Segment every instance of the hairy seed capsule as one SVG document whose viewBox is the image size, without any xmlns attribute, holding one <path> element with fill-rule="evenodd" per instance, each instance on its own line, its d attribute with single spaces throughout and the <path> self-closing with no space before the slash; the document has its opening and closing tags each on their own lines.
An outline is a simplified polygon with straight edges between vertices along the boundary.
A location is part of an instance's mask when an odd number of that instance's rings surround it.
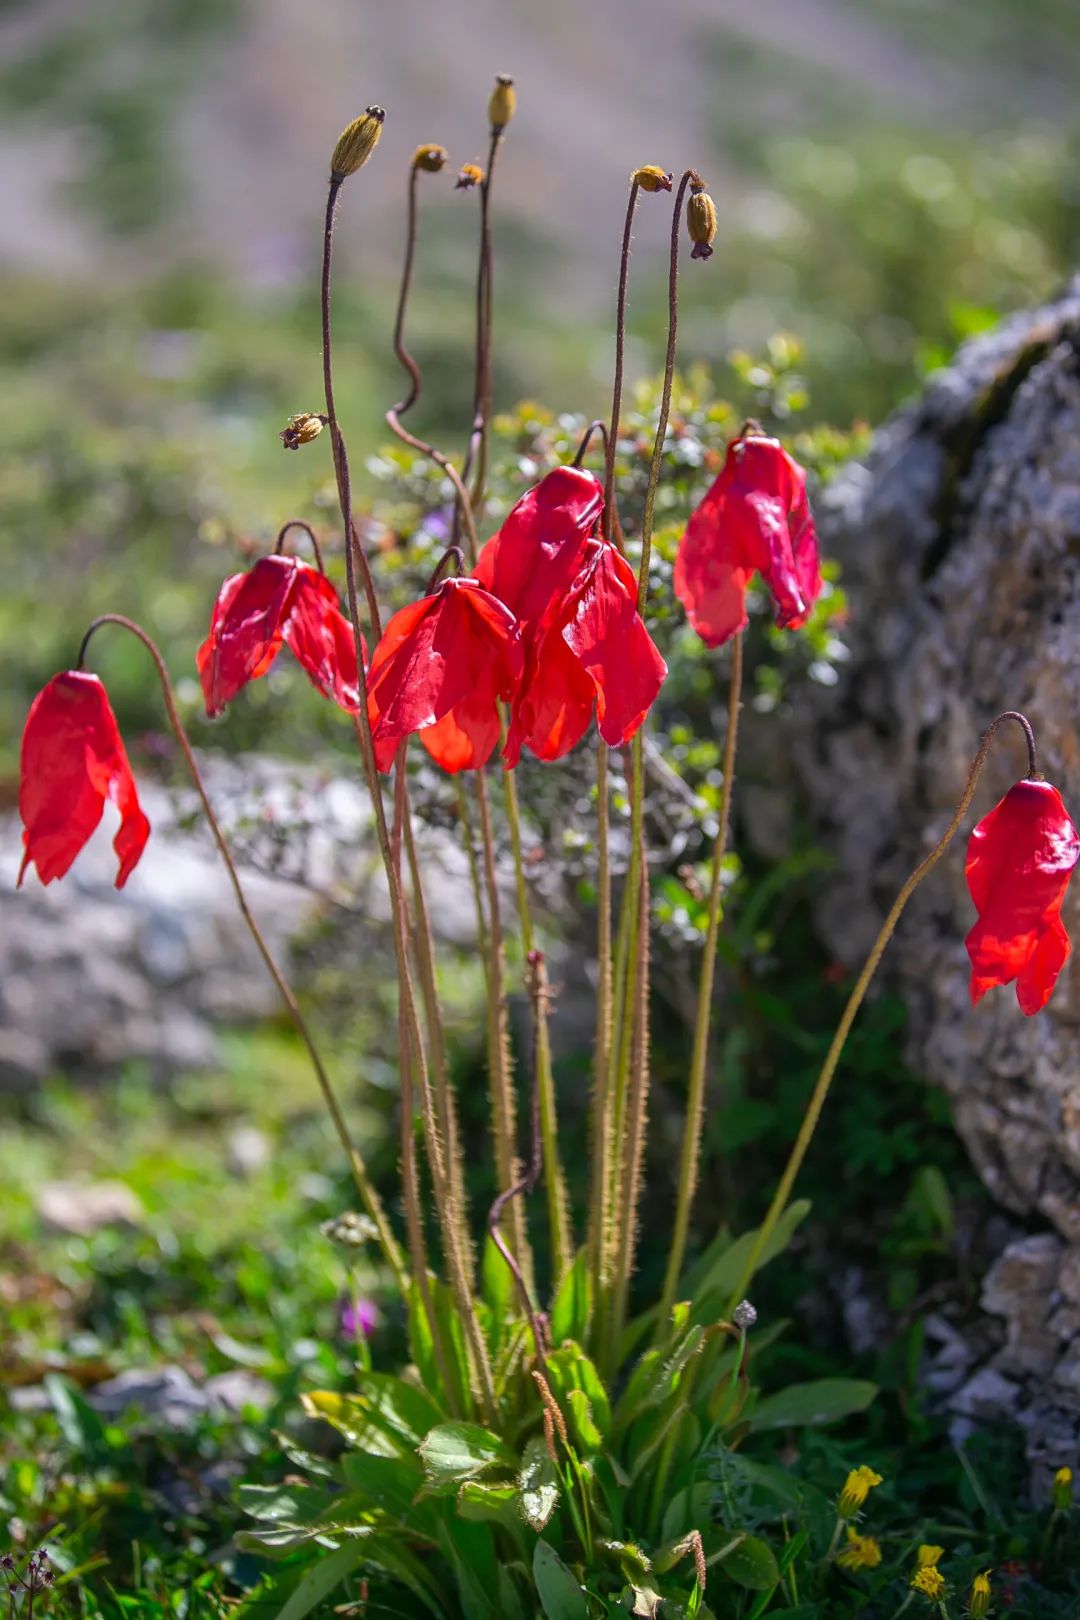
<svg viewBox="0 0 1080 1620">
<path fill-rule="evenodd" d="M 412 167 L 427 172 L 436 173 L 443 169 L 447 161 L 447 153 L 445 148 L 439 145 L 424 145 L 417 148 L 412 159 Z"/>
<path fill-rule="evenodd" d="M 686 220 L 689 235 L 693 245 L 691 258 L 706 259 L 712 255 L 717 228 L 717 211 L 713 201 L 701 182 L 691 182 L 690 195 L 687 202 Z"/>
<path fill-rule="evenodd" d="M 503 130 L 513 118 L 516 108 L 516 93 L 512 76 L 498 75 L 489 102 L 488 113 L 490 125 L 493 132 Z"/>
<path fill-rule="evenodd" d="M 352 175 L 365 164 L 377 144 L 386 115 L 382 107 L 374 105 L 368 107 L 362 115 L 349 124 L 338 139 L 331 158 L 331 178 L 339 182 Z"/>
<path fill-rule="evenodd" d="M 454 189 L 471 189 L 483 183 L 485 177 L 483 169 L 475 163 L 466 163 L 460 169 Z"/>
<path fill-rule="evenodd" d="M 316 413 L 301 413 L 290 418 L 285 428 L 280 435 L 284 448 L 295 450 L 317 438 L 327 424 L 328 418 L 324 415 Z"/>
<path fill-rule="evenodd" d="M 631 182 L 637 185 L 641 190 L 654 193 L 662 191 L 671 192 L 673 185 L 673 178 L 672 174 L 655 165 L 646 165 L 635 170 L 631 176 Z"/>
</svg>

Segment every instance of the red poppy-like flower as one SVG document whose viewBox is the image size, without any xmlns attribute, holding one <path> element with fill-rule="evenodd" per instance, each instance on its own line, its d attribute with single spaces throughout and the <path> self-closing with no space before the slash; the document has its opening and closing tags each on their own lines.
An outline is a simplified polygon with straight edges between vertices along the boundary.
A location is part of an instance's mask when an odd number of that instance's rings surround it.
<svg viewBox="0 0 1080 1620">
<path fill-rule="evenodd" d="M 151 827 L 142 811 L 127 755 L 104 687 L 96 675 L 78 670 L 56 675 L 32 701 L 22 740 L 19 801 L 25 851 L 17 883 L 21 885 L 28 865 L 33 863 L 43 884 L 63 876 L 100 823 L 106 798 L 116 806 L 122 819 L 113 844 L 120 863 L 115 886 L 121 889 L 143 852 Z"/>
<path fill-rule="evenodd" d="M 601 737 L 612 747 L 622 746 L 635 735 L 660 690 L 668 669 L 637 609 L 638 582 L 633 570 L 617 548 L 606 540 L 590 540 L 585 546 L 582 564 L 572 586 L 552 611 L 537 640 L 535 654 L 515 705 L 504 757 L 511 766 L 517 763 L 524 744 L 543 760 L 560 759 L 582 738 L 595 711 Z"/>
<path fill-rule="evenodd" d="M 965 940 L 972 964 L 971 999 L 976 1004 L 991 987 L 1016 982 L 1017 999 L 1023 1012 L 1030 1016 L 1045 1007 L 1072 947 L 1060 913 L 1069 879 L 1080 858 L 1080 835 L 1065 809 L 1059 791 L 1046 781 L 1026 779 L 1015 784 L 1000 802 L 974 829 L 969 843 L 965 869 L 969 891 L 980 917 Z"/>
<path fill-rule="evenodd" d="M 432 758 L 448 772 L 482 767 L 489 759 L 501 735 L 497 701 L 514 696 L 524 667 L 521 634 L 513 613 L 474 579 L 454 578 L 444 581 L 435 592 L 393 615 L 373 653 L 368 676 L 368 711 L 379 770 L 389 771 L 400 743 L 415 731 Z"/>
<path fill-rule="evenodd" d="M 603 487 L 593 473 L 570 466 L 556 467 L 516 502 L 498 532 L 481 550 L 473 577 L 508 607 L 521 624 L 525 634 L 539 629 L 579 573 L 587 540 L 594 530 L 603 507 Z"/>
<path fill-rule="evenodd" d="M 723 469 L 693 514 L 678 549 L 674 573 L 675 591 L 687 611 L 692 627 L 709 647 L 719 646 L 746 626 L 745 591 L 753 573 L 760 573 L 774 598 L 777 627 L 794 629 L 804 624 L 821 590 L 820 557 L 807 497 L 805 472 L 773 438 L 745 432 L 729 446 Z"/>
<path fill-rule="evenodd" d="M 246 683 L 265 674 L 284 644 L 288 646 L 317 689 L 350 713 L 359 707 L 359 686 L 352 626 L 342 613 L 335 588 L 321 572 L 295 557 L 272 555 L 259 559 L 249 571 L 226 578 L 215 603 L 209 634 L 195 656 L 209 716 L 218 716 Z"/>
</svg>

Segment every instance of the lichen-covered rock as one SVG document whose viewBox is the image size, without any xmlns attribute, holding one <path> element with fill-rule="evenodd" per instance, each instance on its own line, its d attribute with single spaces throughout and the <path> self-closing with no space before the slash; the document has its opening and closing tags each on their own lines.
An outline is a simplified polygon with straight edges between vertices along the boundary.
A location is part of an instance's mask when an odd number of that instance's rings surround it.
<svg viewBox="0 0 1080 1620">
<path fill-rule="evenodd" d="M 790 734 L 792 758 L 837 863 L 821 900 L 819 922 L 831 950 L 852 966 L 860 964 L 902 880 L 939 837 L 950 819 L 984 728 L 998 711 L 1020 708 L 1036 726 L 1043 769 L 1080 816 L 1080 281 L 1055 301 L 967 345 L 917 402 L 878 432 L 866 465 L 848 468 L 818 503 L 825 549 L 841 559 L 850 600 L 850 661 L 827 693 L 808 692 Z M 987 1307 L 1007 1320 L 1007 1342 L 974 1405 L 1024 1403 L 1033 1456 L 1060 1448 L 1071 1431 L 1071 1454 L 1051 1459 L 1076 1465 L 1080 1390 L 1080 1344 L 1072 1328 L 1080 1282 L 1080 955 L 1073 955 L 1045 1012 L 1025 1019 L 1011 991 L 993 991 L 975 1010 L 969 1006 L 964 938 L 974 919 L 963 876 L 964 832 L 908 907 L 885 967 L 910 1005 L 908 1060 L 949 1093 L 957 1128 L 989 1190 L 1006 1209 L 1047 1226 L 1046 1234 L 1007 1249 L 987 1286 Z M 1021 735 L 1011 727 L 999 733 L 968 821 L 972 825 L 1027 767 Z M 1079 883 L 1066 900 L 1064 918 L 1074 937 L 1080 927 Z"/>
</svg>

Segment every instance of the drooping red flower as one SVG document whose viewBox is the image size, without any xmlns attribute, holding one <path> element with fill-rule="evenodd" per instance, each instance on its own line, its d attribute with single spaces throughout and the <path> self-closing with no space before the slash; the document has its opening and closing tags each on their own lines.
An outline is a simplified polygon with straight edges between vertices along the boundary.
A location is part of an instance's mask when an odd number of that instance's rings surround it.
<svg viewBox="0 0 1080 1620">
<path fill-rule="evenodd" d="M 341 611 L 335 588 L 319 570 L 294 557 L 273 555 L 259 559 L 248 572 L 231 576 L 223 583 L 214 607 L 209 634 L 195 656 L 209 716 L 218 716 L 246 683 L 266 673 L 284 644 L 288 646 L 316 688 L 348 712 L 355 712 L 359 705 L 359 686 L 352 626 Z"/>
<path fill-rule="evenodd" d="M 368 674 L 368 709 L 378 768 L 388 772 L 401 741 L 415 732 L 433 759 L 449 772 L 482 767 L 490 758 L 501 735 L 497 701 L 511 698 L 520 682 L 523 665 L 522 636 L 512 611 L 474 579 L 454 578 L 444 581 L 435 592 L 393 615 L 374 651 Z"/>
<path fill-rule="evenodd" d="M 603 488 L 593 473 L 569 465 L 554 469 L 515 503 L 498 533 L 481 550 L 473 576 L 510 609 L 526 633 L 538 630 L 579 573 L 587 539 L 592 535 L 603 507 Z"/>
<path fill-rule="evenodd" d="M 584 735 L 595 711 L 600 736 L 612 747 L 622 746 L 637 733 L 662 684 L 668 670 L 637 609 L 638 582 L 633 570 L 614 544 L 601 539 L 588 541 L 576 579 L 543 624 L 513 712 L 504 758 L 512 766 L 518 762 L 522 746 L 528 746 L 539 758 L 550 761 L 564 756 Z"/>
<path fill-rule="evenodd" d="M 25 851 L 18 879 L 20 886 L 31 862 L 45 884 L 63 876 L 100 823 L 106 798 L 116 806 L 122 819 L 113 844 L 120 863 L 115 887 L 122 888 L 143 852 L 151 827 L 140 806 L 132 772 L 105 688 L 97 676 L 77 670 L 56 675 L 32 701 L 22 740 L 19 804 Z"/>
<path fill-rule="evenodd" d="M 1045 1007 L 1072 947 L 1060 913 L 1069 879 L 1080 858 L 1080 835 L 1065 809 L 1060 792 L 1046 781 L 1026 779 L 1015 784 L 998 804 L 975 828 L 969 841 L 965 870 L 969 892 L 980 916 L 965 940 L 972 964 L 971 997 L 974 1005 L 994 986 L 1016 982 L 1017 999 L 1023 1012 L 1030 1016 Z"/>
<path fill-rule="evenodd" d="M 815 529 L 807 498 L 805 472 L 774 438 L 745 432 L 729 445 L 723 469 L 692 515 L 678 549 L 674 573 L 675 592 L 686 609 L 691 625 L 708 646 L 718 647 L 746 626 L 745 592 L 753 573 L 759 572 L 774 598 L 777 627 L 794 629 L 804 624 L 821 590 L 820 560 Z"/>
</svg>

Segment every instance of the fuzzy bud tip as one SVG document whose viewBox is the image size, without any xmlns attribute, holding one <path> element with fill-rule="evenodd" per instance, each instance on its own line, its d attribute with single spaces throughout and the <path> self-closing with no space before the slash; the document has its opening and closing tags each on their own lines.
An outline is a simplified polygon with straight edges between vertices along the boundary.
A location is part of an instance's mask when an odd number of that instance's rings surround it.
<svg viewBox="0 0 1080 1620">
<path fill-rule="evenodd" d="M 347 126 L 338 139 L 331 158 L 331 179 L 339 183 L 353 174 L 365 164 L 378 142 L 386 115 L 384 109 L 376 104 L 367 108 L 363 114 Z"/>
<path fill-rule="evenodd" d="M 442 170 L 446 163 L 448 155 L 444 147 L 434 144 L 418 146 L 413 156 L 412 163 L 413 169 L 417 169 L 432 173 L 436 173 Z"/>
<path fill-rule="evenodd" d="M 639 189 L 648 192 L 671 192 L 673 188 L 673 175 L 654 165 L 646 165 L 635 170 L 631 176 L 631 182 L 637 185 Z"/>
<path fill-rule="evenodd" d="M 328 422 L 328 418 L 324 415 L 316 413 L 302 413 L 290 417 L 285 429 L 281 431 L 280 435 L 284 448 L 294 450 L 318 437 Z"/>
<path fill-rule="evenodd" d="M 466 163 L 460 169 L 455 186 L 455 190 L 461 189 L 469 190 L 483 183 L 485 177 L 483 169 L 475 163 Z"/>
<path fill-rule="evenodd" d="M 732 1318 L 735 1326 L 744 1331 L 754 1326 L 757 1320 L 758 1314 L 756 1309 L 749 1301 L 744 1299 L 735 1307 Z"/>
<path fill-rule="evenodd" d="M 490 125 L 493 132 L 500 131 L 506 127 L 513 117 L 516 109 L 516 94 L 513 78 L 506 75 L 498 75 L 489 100 L 488 113 Z"/>
<path fill-rule="evenodd" d="M 690 195 L 687 201 L 686 218 L 688 233 L 693 244 L 691 257 L 695 259 L 706 259 L 712 256 L 713 244 L 717 231 L 717 213 L 715 204 L 701 181 L 696 178 L 691 184 Z"/>
</svg>

